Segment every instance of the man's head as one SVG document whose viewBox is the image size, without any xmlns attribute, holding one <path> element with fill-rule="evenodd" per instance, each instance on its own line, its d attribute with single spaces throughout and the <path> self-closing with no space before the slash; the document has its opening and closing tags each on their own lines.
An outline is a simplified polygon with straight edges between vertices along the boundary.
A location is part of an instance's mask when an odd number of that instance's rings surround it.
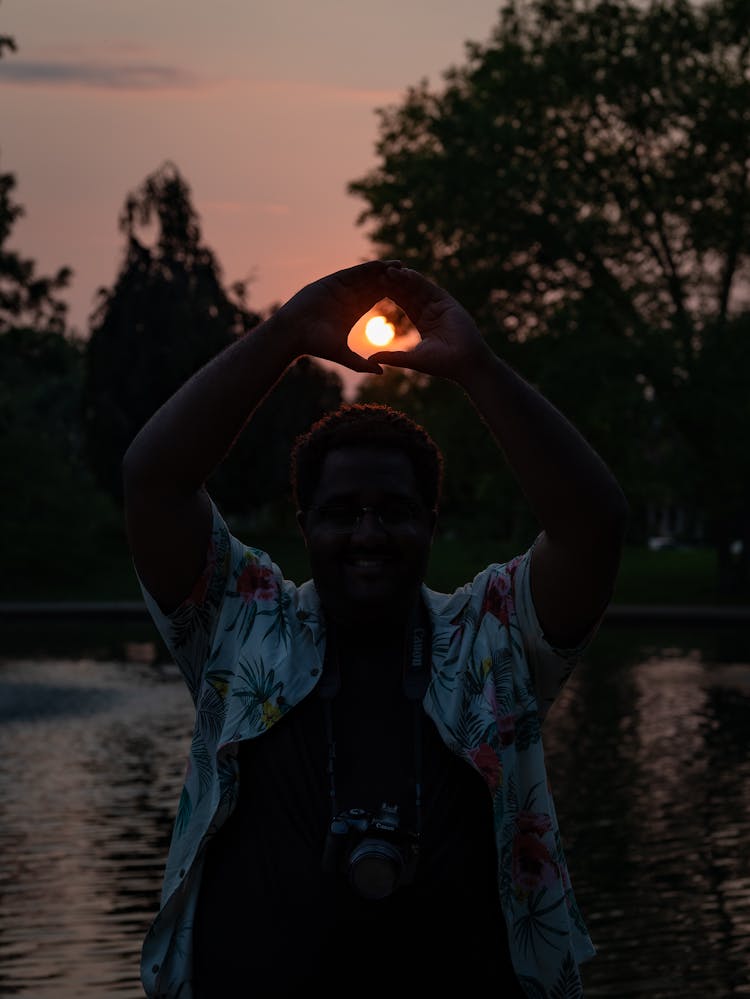
<svg viewBox="0 0 750 999">
<path fill-rule="evenodd" d="M 321 419 L 296 442 L 292 457 L 292 482 L 298 509 L 298 521 L 308 549 L 313 577 L 326 611 L 343 624 L 375 623 L 385 627 L 408 616 L 425 575 L 435 525 L 442 482 L 443 460 L 440 451 L 424 429 L 403 414 L 384 405 L 347 405 Z"/>
<path fill-rule="evenodd" d="M 294 497 L 298 510 L 305 512 L 311 506 L 314 493 L 319 483 L 326 453 L 344 447 L 376 448 L 403 452 L 412 466 L 422 502 L 428 509 L 438 510 L 443 476 L 443 457 L 436 444 L 423 427 L 404 414 L 387 405 L 377 404 L 351 404 L 327 414 L 315 423 L 308 432 L 299 436 L 292 452 L 291 476 Z"/>
</svg>

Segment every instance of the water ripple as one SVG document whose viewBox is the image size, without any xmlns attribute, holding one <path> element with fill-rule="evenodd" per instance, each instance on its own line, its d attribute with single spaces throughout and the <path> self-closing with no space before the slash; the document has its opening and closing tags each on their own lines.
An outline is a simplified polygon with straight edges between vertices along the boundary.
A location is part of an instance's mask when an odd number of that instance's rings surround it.
<svg viewBox="0 0 750 999">
<path fill-rule="evenodd" d="M 587 999 L 723 999 L 750 995 L 750 649 L 711 635 L 694 642 L 669 636 L 641 636 L 614 628 L 602 633 L 590 656 L 571 679 L 545 724 L 545 747 L 567 855 L 578 900 L 599 953 L 583 968 Z M 141 942 L 158 905 L 162 873 L 191 734 L 192 704 L 172 669 L 153 666 L 145 651 L 139 661 L 63 658 L 0 660 L 0 995 L 49 999 L 135 999 L 142 996 L 138 973 Z"/>
</svg>

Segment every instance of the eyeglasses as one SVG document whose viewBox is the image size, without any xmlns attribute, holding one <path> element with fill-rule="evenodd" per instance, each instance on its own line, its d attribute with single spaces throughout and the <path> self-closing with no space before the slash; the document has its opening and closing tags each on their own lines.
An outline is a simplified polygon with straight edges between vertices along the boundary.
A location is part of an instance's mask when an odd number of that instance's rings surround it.
<svg viewBox="0 0 750 999">
<path fill-rule="evenodd" d="M 405 527 L 419 520 L 424 508 L 411 501 L 403 499 L 391 499 L 375 506 L 362 506 L 344 503 L 332 503 L 308 508 L 317 514 L 318 521 L 331 530 L 343 532 L 352 531 L 358 527 L 367 513 L 371 513 L 385 530 L 392 530 Z"/>
</svg>

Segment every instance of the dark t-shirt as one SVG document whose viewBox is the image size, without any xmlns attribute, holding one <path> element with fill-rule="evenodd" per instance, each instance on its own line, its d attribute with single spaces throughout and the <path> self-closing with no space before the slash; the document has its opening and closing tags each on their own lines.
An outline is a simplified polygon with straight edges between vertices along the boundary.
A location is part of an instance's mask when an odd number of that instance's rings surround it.
<svg viewBox="0 0 750 999">
<path fill-rule="evenodd" d="M 332 703 L 337 808 L 360 807 L 374 813 L 382 803 L 399 804 L 401 827 L 416 830 L 415 768 L 421 766 L 423 796 L 420 853 L 414 881 L 381 900 L 360 899 L 342 874 L 324 873 L 321 862 L 331 815 L 330 787 L 326 767 L 328 748 L 324 703 L 317 689 L 263 735 L 240 746 L 240 789 L 237 807 L 208 848 L 194 927 L 194 990 L 196 999 L 236 996 L 289 997 L 318 986 L 363 996 L 384 996 L 397 985 L 444 990 L 493 986 L 498 997 L 521 997 L 510 962 L 503 917 L 498 903 L 491 798 L 482 777 L 446 748 L 433 723 L 419 705 L 422 763 L 415 764 L 415 706 L 403 694 L 400 682 L 370 684 L 345 679 Z"/>
</svg>

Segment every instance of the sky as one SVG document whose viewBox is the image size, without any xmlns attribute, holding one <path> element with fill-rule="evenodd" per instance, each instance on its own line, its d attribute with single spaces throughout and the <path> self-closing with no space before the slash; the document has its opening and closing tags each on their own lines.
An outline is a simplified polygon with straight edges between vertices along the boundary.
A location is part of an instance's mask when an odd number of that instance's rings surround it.
<svg viewBox="0 0 750 999">
<path fill-rule="evenodd" d="M 0 0 L 0 35 L 12 36 L 18 49 L 0 60 L 0 171 L 16 175 L 15 196 L 26 214 L 15 226 L 7 247 L 34 259 L 42 275 L 69 265 L 75 273 L 67 299 L 72 327 L 85 336 L 98 288 L 112 286 L 123 260 L 124 242 L 116 223 L 126 195 L 164 162 L 171 160 L 189 184 L 205 242 L 216 254 L 226 283 L 249 278 L 249 306 L 260 311 L 285 300 L 310 280 L 374 255 L 366 230 L 355 222 L 366 203 L 346 193 L 347 185 L 376 165 L 377 109 L 401 103 L 409 87 L 425 79 L 437 90 L 447 68 L 466 63 L 466 41 L 487 42 L 500 13 L 497 0 L 246 0 Z"/>
</svg>

